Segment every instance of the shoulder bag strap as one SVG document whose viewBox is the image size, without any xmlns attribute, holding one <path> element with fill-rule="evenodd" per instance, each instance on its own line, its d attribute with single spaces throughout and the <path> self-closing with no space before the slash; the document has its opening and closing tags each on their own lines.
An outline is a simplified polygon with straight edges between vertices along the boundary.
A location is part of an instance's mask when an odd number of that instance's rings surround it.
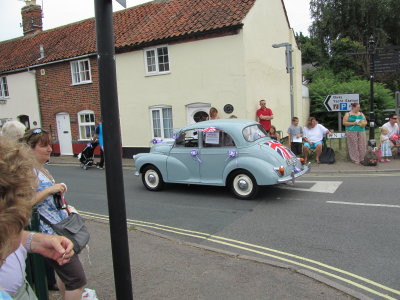
<svg viewBox="0 0 400 300">
<path fill-rule="evenodd" d="M 45 223 L 50 226 L 53 224 L 46 218 L 39 213 L 40 219 Z"/>
</svg>

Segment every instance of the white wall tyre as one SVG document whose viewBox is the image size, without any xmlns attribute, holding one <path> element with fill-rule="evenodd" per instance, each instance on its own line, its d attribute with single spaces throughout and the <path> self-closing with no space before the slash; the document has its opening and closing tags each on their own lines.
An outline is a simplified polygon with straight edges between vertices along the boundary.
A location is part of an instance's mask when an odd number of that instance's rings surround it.
<svg viewBox="0 0 400 300">
<path fill-rule="evenodd" d="M 245 171 L 238 171 L 234 173 L 233 173 L 231 177 L 230 184 L 230 188 L 236 198 L 244 200 L 248 200 L 253 199 L 256 195 L 258 191 L 258 186 L 256 181 L 253 176 L 249 173 Z"/>
<path fill-rule="evenodd" d="M 164 182 L 161 174 L 160 173 L 158 169 L 153 166 L 148 166 L 146 167 L 145 167 L 142 173 L 142 181 L 144 185 L 148 190 L 153 191 L 158 191 L 162 189 L 164 185 Z"/>
</svg>

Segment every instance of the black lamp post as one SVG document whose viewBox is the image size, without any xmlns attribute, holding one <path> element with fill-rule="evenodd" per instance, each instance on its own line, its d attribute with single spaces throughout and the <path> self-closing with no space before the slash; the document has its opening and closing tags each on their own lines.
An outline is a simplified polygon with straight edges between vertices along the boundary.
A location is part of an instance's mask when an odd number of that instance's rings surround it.
<svg viewBox="0 0 400 300">
<path fill-rule="evenodd" d="M 375 131 L 374 133 L 375 125 L 374 100 L 374 77 L 375 67 L 374 62 L 375 46 L 375 42 L 373 36 L 371 35 L 368 42 L 369 67 L 370 71 L 370 111 L 369 115 L 370 121 L 369 146 L 374 147 L 375 147 L 376 144 L 375 139 Z"/>
</svg>

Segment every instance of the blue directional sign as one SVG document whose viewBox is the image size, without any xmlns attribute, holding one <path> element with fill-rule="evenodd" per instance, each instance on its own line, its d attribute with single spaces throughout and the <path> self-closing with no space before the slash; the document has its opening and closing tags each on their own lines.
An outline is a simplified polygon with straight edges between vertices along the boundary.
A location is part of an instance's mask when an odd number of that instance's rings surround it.
<svg viewBox="0 0 400 300">
<path fill-rule="evenodd" d="M 324 104 L 328 111 L 349 111 L 351 108 L 351 103 L 359 103 L 359 94 L 337 94 L 333 95 L 328 95 L 325 100 Z"/>
</svg>

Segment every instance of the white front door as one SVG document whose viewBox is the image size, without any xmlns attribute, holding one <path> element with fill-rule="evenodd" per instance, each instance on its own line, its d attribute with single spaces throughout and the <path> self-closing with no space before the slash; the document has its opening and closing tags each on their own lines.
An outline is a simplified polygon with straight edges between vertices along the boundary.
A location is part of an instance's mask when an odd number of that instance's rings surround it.
<svg viewBox="0 0 400 300">
<path fill-rule="evenodd" d="M 189 125 L 194 124 L 200 121 L 204 121 L 206 117 L 210 116 L 208 114 L 211 107 L 211 105 L 207 103 L 194 103 L 196 104 L 191 104 L 187 105 L 187 125 Z"/>
<path fill-rule="evenodd" d="M 73 155 L 71 131 L 69 114 L 67 113 L 58 113 L 56 116 L 57 129 L 60 148 L 60 154 L 63 155 Z"/>
</svg>

